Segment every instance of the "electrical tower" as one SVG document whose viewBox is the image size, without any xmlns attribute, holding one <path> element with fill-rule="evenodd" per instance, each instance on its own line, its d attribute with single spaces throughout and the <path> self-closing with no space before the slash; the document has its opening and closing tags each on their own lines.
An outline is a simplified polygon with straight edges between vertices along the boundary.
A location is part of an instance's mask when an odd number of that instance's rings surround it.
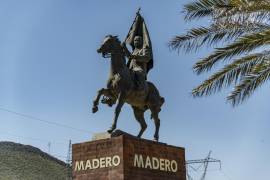
<svg viewBox="0 0 270 180">
<path fill-rule="evenodd" d="M 202 167 L 203 165 L 203 173 L 200 179 L 201 180 L 205 180 L 206 175 L 208 167 L 208 164 L 211 163 L 219 163 L 219 167 L 221 170 L 221 161 L 216 159 L 211 158 L 211 152 L 212 154 L 211 150 L 208 154 L 208 155 L 205 159 L 191 160 L 186 161 L 186 165 L 187 177 L 188 180 L 193 180 L 193 179 L 189 173 L 188 168 L 189 166 L 192 170 L 196 171 Z M 194 164 L 200 164 L 200 165 L 198 168 L 194 168 L 192 165 Z"/>
<path fill-rule="evenodd" d="M 66 159 L 67 173 L 67 180 L 72 180 L 72 144 L 70 139 L 69 142 L 67 157 Z"/>
</svg>

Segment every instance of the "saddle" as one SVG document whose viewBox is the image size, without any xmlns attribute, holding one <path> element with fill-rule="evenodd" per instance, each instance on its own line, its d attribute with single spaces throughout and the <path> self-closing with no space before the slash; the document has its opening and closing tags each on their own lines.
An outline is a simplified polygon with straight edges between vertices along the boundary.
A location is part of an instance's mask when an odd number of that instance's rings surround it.
<svg viewBox="0 0 270 180">
<path fill-rule="evenodd" d="M 129 73 L 130 71 L 131 78 L 133 82 L 134 86 L 133 87 L 133 91 L 135 91 L 136 95 L 140 96 L 148 91 L 148 84 L 146 80 L 146 78 L 143 72 L 136 71 L 130 70 Z M 116 103 L 117 99 L 114 97 L 109 97 L 104 95 L 102 98 L 101 103 L 106 104 L 110 107 L 111 107 Z M 119 80 L 120 82 L 121 78 L 121 75 L 119 74 L 115 74 L 113 78 L 111 79 L 110 84 L 111 88 L 115 86 L 117 86 Z"/>
</svg>

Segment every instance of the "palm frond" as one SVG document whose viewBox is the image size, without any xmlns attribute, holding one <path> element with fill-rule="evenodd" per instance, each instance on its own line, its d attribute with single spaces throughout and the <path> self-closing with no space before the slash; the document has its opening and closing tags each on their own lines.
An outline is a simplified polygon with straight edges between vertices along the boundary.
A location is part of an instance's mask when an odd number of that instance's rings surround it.
<svg viewBox="0 0 270 180">
<path fill-rule="evenodd" d="M 228 5 L 228 0 L 197 0 L 197 1 L 187 4 L 184 6 L 185 20 L 190 20 L 207 16 L 212 16 L 214 11 L 214 9 L 225 7 L 229 6 Z"/>
<path fill-rule="evenodd" d="M 248 75 L 246 75 L 239 85 L 236 86 L 232 92 L 227 98 L 228 101 L 232 103 L 233 106 L 237 105 L 242 102 L 244 101 L 253 94 L 255 90 L 268 80 L 270 79 L 270 61 L 265 61 L 261 63 L 260 63 L 255 66 L 253 71 Z"/>
<path fill-rule="evenodd" d="M 219 43 L 227 43 L 223 47 L 215 49 L 213 53 L 198 61 L 193 67 L 194 71 L 198 74 L 209 70 L 220 61 L 231 60 L 224 68 L 210 76 L 192 91 L 193 97 L 205 96 L 210 95 L 233 84 L 236 84 L 235 88 L 227 98 L 234 106 L 242 102 L 252 95 L 255 90 L 268 80 L 270 79 L 270 50 L 251 54 L 253 51 L 270 44 L 270 0 L 193 0 L 195 1 L 184 6 L 185 19 L 186 21 L 199 19 L 203 17 L 211 18 L 213 24 L 208 27 L 204 27 L 194 28 L 190 30 L 185 34 L 173 37 L 168 46 L 174 50 L 184 49 L 187 53 L 192 50 L 197 50 L 204 45 L 213 45 Z"/>
<path fill-rule="evenodd" d="M 196 63 L 193 68 L 199 74 L 205 71 L 207 71 L 211 69 L 214 64 L 223 59 L 228 59 L 233 57 L 234 56 L 239 55 L 245 52 L 249 52 L 263 45 L 266 45 L 270 43 L 270 30 L 268 29 L 262 32 L 258 32 L 239 37 L 236 41 L 231 44 L 227 45 L 226 47 L 220 48 L 216 48 L 216 50 L 212 54 Z"/>
<path fill-rule="evenodd" d="M 223 10 L 215 10 L 215 13 L 213 13 L 213 17 L 216 23 L 223 22 L 234 22 L 243 23 L 247 21 L 256 22 L 266 22 L 269 20 L 270 16 L 270 1 L 268 0 L 255 0 L 257 1 L 251 0 L 238 0 L 234 1 L 230 0 L 230 7 L 232 8 L 226 8 Z"/>
<path fill-rule="evenodd" d="M 201 84 L 197 87 L 193 89 L 192 93 L 194 97 L 198 97 L 206 95 L 210 95 L 219 91 L 223 88 L 227 87 L 233 83 L 237 83 L 239 79 L 240 79 L 250 73 L 253 68 L 259 63 L 260 63 L 266 59 L 270 59 L 270 51 L 264 51 L 262 52 L 249 55 L 236 60 L 232 63 L 225 66 L 223 69 L 216 73 L 211 76 Z"/>
<path fill-rule="evenodd" d="M 235 7 L 233 8 L 238 8 L 238 11 L 247 12 L 264 12 L 264 11 L 268 12 L 270 9 L 270 1 L 268 0 L 241 0 L 241 3 L 240 1 L 237 3 L 230 3 Z"/>
<path fill-rule="evenodd" d="M 266 11 L 262 11 L 248 12 L 243 11 L 243 12 L 236 9 L 228 11 L 225 11 L 220 14 L 213 15 L 214 18 L 214 22 L 217 24 L 222 23 L 222 24 L 230 22 L 230 23 L 235 22 L 242 24 L 241 23 L 251 22 L 252 23 L 269 23 L 270 17 L 270 9 Z"/>
<path fill-rule="evenodd" d="M 204 27 L 194 28 L 190 30 L 184 35 L 175 36 L 169 43 L 169 47 L 174 50 L 178 50 L 182 49 L 186 51 L 186 52 L 195 51 L 199 48 L 205 44 L 210 45 L 211 45 L 224 41 L 224 42 L 232 40 L 244 34 L 251 32 L 256 32 L 261 31 L 266 29 L 270 29 L 270 25 L 266 24 L 258 23 L 251 23 L 247 22 L 245 23 L 240 23 L 242 24 L 237 23 L 215 24 L 213 24 L 209 27 Z"/>
<path fill-rule="evenodd" d="M 261 22 L 261 20 L 265 20 L 267 17 L 268 21 L 270 17 L 270 0 L 197 0 L 197 1 L 184 5 L 185 20 L 192 20 L 197 19 L 203 17 L 209 17 L 213 18 L 213 21 L 217 23 L 222 22 L 234 22 L 243 23 L 247 20 L 257 22 Z"/>
</svg>

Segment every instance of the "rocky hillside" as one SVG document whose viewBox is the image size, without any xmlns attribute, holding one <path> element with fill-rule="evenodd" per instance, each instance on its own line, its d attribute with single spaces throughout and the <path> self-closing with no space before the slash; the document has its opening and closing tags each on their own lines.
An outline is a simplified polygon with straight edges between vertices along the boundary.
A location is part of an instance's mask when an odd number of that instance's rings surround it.
<svg viewBox="0 0 270 180">
<path fill-rule="evenodd" d="M 43 152 L 39 149 L 32 146 L 26 145 L 10 142 L 0 142 L 0 180 L 66 180 L 68 172 L 67 171 L 67 167 L 65 163 L 53 157 L 48 154 Z"/>
</svg>

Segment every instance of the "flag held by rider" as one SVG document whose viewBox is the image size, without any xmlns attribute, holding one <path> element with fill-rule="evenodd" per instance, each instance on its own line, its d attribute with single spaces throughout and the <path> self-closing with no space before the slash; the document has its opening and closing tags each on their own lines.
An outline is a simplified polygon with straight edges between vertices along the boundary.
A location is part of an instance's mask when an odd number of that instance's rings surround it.
<svg viewBox="0 0 270 180">
<path fill-rule="evenodd" d="M 141 36 L 143 40 L 143 47 L 149 49 L 151 54 L 151 60 L 148 62 L 147 67 L 147 72 L 151 69 L 153 68 L 153 62 L 152 47 L 150 38 L 149 33 L 146 26 L 144 19 L 139 12 L 141 10 L 139 9 L 137 13 L 134 21 L 131 27 L 125 40 L 125 43 L 129 44 L 132 48 L 134 51 L 134 38 L 137 36 Z"/>
</svg>

